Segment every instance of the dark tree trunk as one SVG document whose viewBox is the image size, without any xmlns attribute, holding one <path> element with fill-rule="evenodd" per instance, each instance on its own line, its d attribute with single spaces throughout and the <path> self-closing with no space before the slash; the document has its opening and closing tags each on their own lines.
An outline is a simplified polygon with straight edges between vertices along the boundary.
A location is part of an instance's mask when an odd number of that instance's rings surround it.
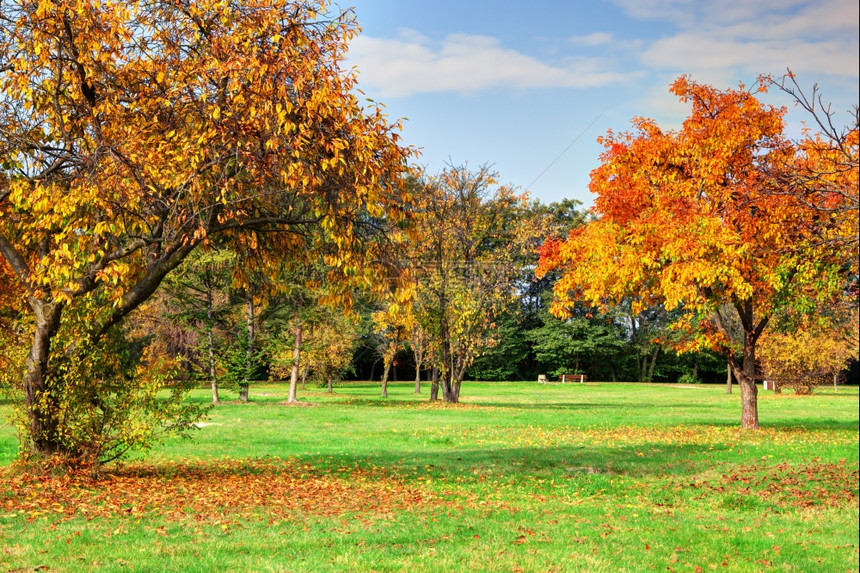
<svg viewBox="0 0 860 573">
<path fill-rule="evenodd" d="M 742 429 L 759 429 L 757 405 L 756 368 L 756 343 L 769 322 L 769 315 L 765 315 L 756 322 L 752 301 L 745 301 L 735 301 L 734 305 L 744 331 L 742 367 L 738 365 L 735 357 L 732 353 L 727 356 L 731 369 L 736 377 L 741 391 L 741 401 L 742 405 L 741 422 Z M 719 312 L 715 316 L 721 329 L 728 334 L 729 332 Z"/>
<path fill-rule="evenodd" d="M 327 389 L 329 394 L 333 394 L 333 378 L 332 376 L 328 376 L 327 381 Z"/>
<path fill-rule="evenodd" d="M 765 316 L 756 325 L 755 321 L 752 302 L 748 300 L 736 305 L 744 330 L 743 361 L 743 367 L 739 381 L 742 399 L 742 411 L 741 428 L 746 429 L 759 429 L 759 424 L 757 406 L 756 365 L 756 347 L 758 339 L 769 321 L 769 317 Z"/>
<path fill-rule="evenodd" d="M 759 425 L 757 407 L 757 387 L 755 383 L 755 341 L 753 340 L 752 333 L 746 333 L 745 336 L 743 354 L 743 367 L 739 382 L 741 390 L 742 411 L 741 426 L 744 429 L 758 429 Z"/>
<path fill-rule="evenodd" d="M 646 382 L 651 383 L 653 380 L 653 376 L 657 359 L 659 353 L 660 347 L 655 345 L 647 375 Z"/>
<path fill-rule="evenodd" d="M 56 303 L 45 303 L 41 301 L 30 303 L 34 311 L 35 319 L 34 339 L 26 361 L 26 373 L 24 381 L 25 402 L 29 425 L 29 432 L 35 450 L 44 456 L 65 452 L 58 431 L 59 421 L 57 417 L 58 407 L 56 398 L 48 386 L 48 373 L 52 342 L 59 329 L 63 305 Z"/>
<path fill-rule="evenodd" d="M 448 403 L 458 403 L 459 399 L 460 390 L 464 373 L 462 370 L 454 373 L 446 372 L 442 379 L 443 400 Z"/>
<path fill-rule="evenodd" d="M 431 372 L 431 380 L 430 401 L 434 401 L 438 400 L 439 386 L 439 378 L 438 374 L 439 372 L 437 367 L 433 365 Z"/>
</svg>

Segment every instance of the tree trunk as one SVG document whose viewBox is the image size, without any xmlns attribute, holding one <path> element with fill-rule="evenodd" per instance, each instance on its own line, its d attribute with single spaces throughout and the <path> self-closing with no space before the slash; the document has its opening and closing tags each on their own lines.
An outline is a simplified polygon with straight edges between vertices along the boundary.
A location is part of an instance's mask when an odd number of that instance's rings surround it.
<svg viewBox="0 0 860 573">
<path fill-rule="evenodd" d="M 448 403 L 458 403 L 461 384 L 462 374 L 459 375 L 455 373 L 445 373 L 442 379 L 443 400 Z"/>
<path fill-rule="evenodd" d="M 430 401 L 434 401 L 438 400 L 439 384 L 438 368 L 434 365 L 431 371 L 431 380 Z"/>
<path fill-rule="evenodd" d="M 653 380 L 653 376 L 655 368 L 657 358 L 659 353 L 660 347 L 657 345 L 655 345 L 647 375 L 646 380 L 650 384 Z"/>
<path fill-rule="evenodd" d="M 293 357 L 293 362 L 291 372 L 290 384 L 288 398 L 288 403 L 297 403 L 297 389 L 299 373 L 302 338 L 302 325 L 297 311 L 296 317 L 297 323 L 295 334 L 295 339 Z"/>
<path fill-rule="evenodd" d="M 839 372 L 834 372 L 833 377 L 833 382 L 834 392 L 838 392 L 838 386 Z"/>
<path fill-rule="evenodd" d="M 63 307 L 58 303 L 46 303 L 38 301 L 31 303 L 35 317 L 34 338 L 26 362 L 26 371 L 24 382 L 25 405 L 28 417 L 30 438 L 34 449 L 37 453 L 47 456 L 65 451 L 58 432 L 59 422 L 59 409 L 56 398 L 48 387 L 47 378 L 52 341 L 58 331 Z"/>
<path fill-rule="evenodd" d="M 423 363 L 424 352 L 422 344 L 423 342 L 423 338 L 413 336 L 413 351 L 415 362 L 415 385 L 414 394 L 421 394 L 421 371 Z"/>
<path fill-rule="evenodd" d="M 744 330 L 743 349 L 743 361 L 742 368 L 738 365 L 734 356 L 730 353 L 727 357 L 741 390 L 741 401 L 742 405 L 741 422 L 742 429 L 759 429 L 757 404 L 756 367 L 756 345 L 757 341 L 769 322 L 769 315 L 765 315 L 756 323 L 752 303 L 749 299 L 745 301 L 735 301 L 734 305 Z M 718 325 L 724 333 L 731 334 L 726 325 L 721 315 L 718 311 L 715 315 Z"/>
<path fill-rule="evenodd" d="M 248 292 L 247 297 L 246 314 L 248 343 L 246 351 L 245 377 L 244 381 L 240 386 L 240 401 L 244 403 L 248 403 L 248 396 L 249 386 L 253 372 L 252 371 L 255 364 L 254 355 L 255 330 L 254 319 L 255 312 L 252 293 Z"/>
<path fill-rule="evenodd" d="M 333 394 L 333 378 L 332 376 L 328 376 L 327 381 L 327 389 L 329 394 Z"/>
<path fill-rule="evenodd" d="M 732 367 L 731 363 L 727 361 L 727 373 L 726 390 L 726 394 L 731 395 L 732 393 Z"/>
<path fill-rule="evenodd" d="M 742 410 L 741 425 L 742 429 L 759 429 L 759 424 L 757 406 L 757 387 L 755 383 L 755 350 L 756 336 L 751 332 L 747 332 L 744 337 L 743 360 L 743 366 L 739 380 L 741 391 Z"/>
<path fill-rule="evenodd" d="M 382 382 L 382 397 L 388 397 L 387 390 L 388 379 L 391 366 L 391 362 L 386 360 L 385 363 L 382 379 L 381 384 Z"/>
<path fill-rule="evenodd" d="M 216 374 L 213 333 L 213 305 L 212 290 L 208 288 L 206 301 L 207 307 L 207 331 L 208 359 L 209 373 L 213 404 L 219 404 L 218 384 Z"/>
</svg>

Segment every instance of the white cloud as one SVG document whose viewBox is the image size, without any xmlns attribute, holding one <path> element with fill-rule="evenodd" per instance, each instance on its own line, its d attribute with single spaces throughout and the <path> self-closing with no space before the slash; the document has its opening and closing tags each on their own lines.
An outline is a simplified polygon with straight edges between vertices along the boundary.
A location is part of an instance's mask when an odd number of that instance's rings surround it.
<svg viewBox="0 0 860 573">
<path fill-rule="evenodd" d="M 405 97 L 421 93 L 455 92 L 468 93 L 497 88 L 521 89 L 562 87 L 581 88 L 603 86 L 623 82 L 632 76 L 614 71 L 606 61 L 600 58 L 575 57 L 567 59 L 563 65 L 551 65 L 533 57 L 502 46 L 498 39 L 480 35 L 452 34 L 440 42 L 434 42 L 408 29 L 395 39 L 377 38 L 361 35 L 354 39 L 350 46 L 349 61 L 359 69 L 361 86 L 369 86 L 383 97 Z"/>
<path fill-rule="evenodd" d="M 716 0 L 709 2 L 694 2 L 690 0 L 614 0 L 631 16 L 640 19 L 663 20 L 675 23 L 677 31 L 652 42 L 639 53 L 640 62 L 648 68 L 689 73 L 701 82 L 733 72 L 742 72 L 746 81 L 752 81 L 760 73 L 781 74 L 788 68 L 801 75 L 815 79 L 822 74 L 856 79 L 860 65 L 857 30 L 860 23 L 860 10 L 855 0 Z"/>
<path fill-rule="evenodd" d="M 748 81 L 752 82 L 759 73 L 773 73 L 779 75 L 789 68 L 797 74 L 813 76 L 823 73 L 838 76 L 857 76 L 860 59 L 857 52 L 848 52 L 841 42 L 799 42 L 789 45 L 776 41 L 754 41 L 697 34 L 679 34 L 672 37 L 656 41 L 640 55 L 649 67 L 681 70 L 691 74 L 699 81 L 710 81 L 704 76 L 722 75 L 731 70 L 743 70 Z"/>
</svg>

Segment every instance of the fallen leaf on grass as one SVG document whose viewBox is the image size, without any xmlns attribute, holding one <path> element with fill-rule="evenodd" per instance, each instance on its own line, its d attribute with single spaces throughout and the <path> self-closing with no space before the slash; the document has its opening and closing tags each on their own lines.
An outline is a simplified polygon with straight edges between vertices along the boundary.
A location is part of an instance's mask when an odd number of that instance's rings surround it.
<svg viewBox="0 0 860 573">
<path fill-rule="evenodd" d="M 236 519 L 252 517 L 264 512 L 269 518 L 286 517 L 292 512 L 298 511 L 320 515 L 336 515 L 344 513 L 386 514 L 394 510 L 411 508 L 429 502 L 433 495 L 416 488 L 407 486 L 380 469 L 353 468 L 350 472 L 328 475 L 306 464 L 272 458 L 262 460 L 226 461 L 213 463 L 142 465 L 115 469 L 100 479 L 73 473 L 57 477 L 22 473 L 18 475 L 0 474 L 0 487 L 9 493 L 0 503 L 0 512 L 28 514 L 33 519 L 46 513 L 61 514 L 67 519 L 81 513 L 89 518 L 119 515 L 160 515 L 176 521 L 192 517 L 197 521 L 236 526 Z M 159 533 L 166 535 L 164 528 Z"/>
</svg>

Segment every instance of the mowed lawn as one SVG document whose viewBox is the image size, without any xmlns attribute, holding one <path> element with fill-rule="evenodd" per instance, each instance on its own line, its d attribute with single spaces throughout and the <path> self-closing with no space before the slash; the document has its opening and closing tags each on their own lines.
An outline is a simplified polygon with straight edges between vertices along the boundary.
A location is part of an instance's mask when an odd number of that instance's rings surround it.
<svg viewBox="0 0 860 573">
<path fill-rule="evenodd" d="M 816 571 L 857 571 L 858 562 L 858 388 L 819 389 L 813 397 L 759 393 L 760 431 L 740 431 L 740 391 L 728 396 L 722 386 L 607 384 L 466 383 L 460 405 L 430 404 L 408 384 L 392 384 L 388 399 L 379 398 L 379 385 L 353 383 L 337 387 L 333 396 L 313 387 L 299 393 L 304 406 L 285 406 L 286 385 L 252 386 L 251 404 L 225 403 L 213 409 L 192 440 L 172 439 L 121 466 L 110 466 L 99 480 L 77 475 L 31 476 L 10 467 L 18 447 L 11 427 L 0 427 L 0 571 Z M 209 394 L 201 388 L 192 397 L 204 404 Z"/>
</svg>

